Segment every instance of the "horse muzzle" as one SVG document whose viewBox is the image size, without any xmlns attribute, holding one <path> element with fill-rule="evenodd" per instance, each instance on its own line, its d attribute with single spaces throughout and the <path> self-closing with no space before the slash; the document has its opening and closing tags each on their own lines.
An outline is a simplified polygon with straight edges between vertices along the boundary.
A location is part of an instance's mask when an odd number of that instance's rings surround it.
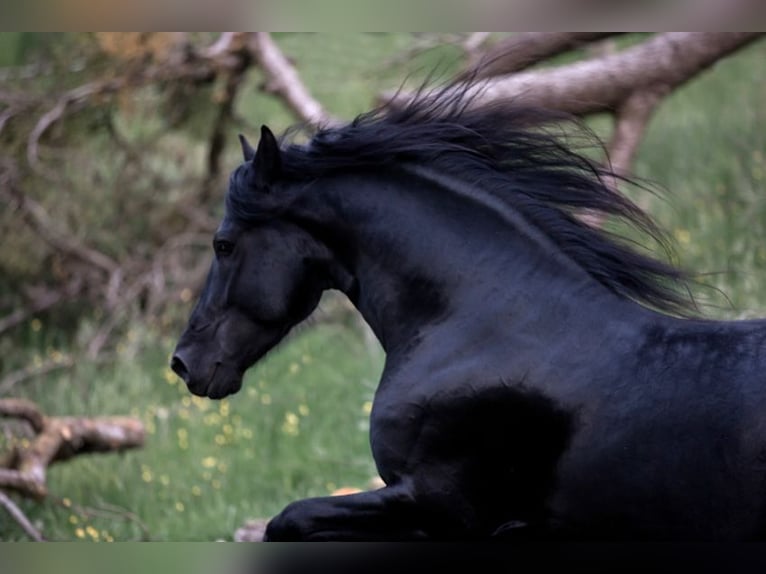
<svg viewBox="0 0 766 574">
<path fill-rule="evenodd" d="M 170 367 L 185 383 L 192 394 L 213 399 L 220 399 L 235 393 L 240 390 L 242 383 L 242 373 L 225 365 L 220 361 L 211 361 L 208 365 L 200 364 L 193 359 L 194 355 L 188 347 L 178 347 L 175 352 L 170 363 Z"/>
</svg>

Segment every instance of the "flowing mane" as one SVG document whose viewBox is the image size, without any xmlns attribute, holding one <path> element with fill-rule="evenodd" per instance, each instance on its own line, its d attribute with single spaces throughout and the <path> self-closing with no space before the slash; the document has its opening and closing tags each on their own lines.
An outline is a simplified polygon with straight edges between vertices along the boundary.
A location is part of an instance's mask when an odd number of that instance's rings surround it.
<svg viewBox="0 0 766 574">
<path fill-rule="evenodd" d="M 317 130 L 307 144 L 282 143 L 282 176 L 293 181 L 306 181 L 353 169 L 377 169 L 406 164 L 420 164 L 474 186 L 481 191 L 501 199 L 552 240 L 554 244 L 598 281 L 617 294 L 658 310 L 683 315 L 693 314 L 694 306 L 687 287 L 688 275 L 681 269 L 638 250 L 631 240 L 586 224 L 577 214 L 590 213 L 627 223 L 670 253 L 668 239 L 645 212 L 606 182 L 628 181 L 579 152 L 582 142 L 592 146 L 598 139 L 574 117 L 555 111 L 508 104 L 479 107 L 473 103 L 479 91 L 473 84 L 430 91 L 424 89 L 405 105 L 390 103 L 363 114 L 347 124 Z M 256 194 L 250 194 L 242 168 L 233 173 L 226 206 L 230 216 L 246 221 L 265 216 Z"/>
</svg>

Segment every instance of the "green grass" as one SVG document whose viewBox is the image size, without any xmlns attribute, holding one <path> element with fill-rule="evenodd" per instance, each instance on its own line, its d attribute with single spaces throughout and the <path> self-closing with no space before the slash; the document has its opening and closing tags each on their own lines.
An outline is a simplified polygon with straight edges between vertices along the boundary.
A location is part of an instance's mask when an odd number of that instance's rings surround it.
<svg viewBox="0 0 766 574">
<path fill-rule="evenodd" d="M 143 419 L 149 431 L 146 447 L 128 453 L 87 456 L 51 467 L 48 480 L 52 496 L 44 502 L 21 501 L 25 511 L 40 524 L 48 537 L 61 540 L 207 540 L 228 539 L 247 518 L 272 516 L 293 499 L 326 494 L 341 486 L 364 487 L 375 472 L 368 445 L 367 412 L 383 360 L 380 348 L 368 346 L 358 328 L 339 324 L 318 324 L 302 330 L 249 373 L 241 393 L 221 402 L 193 398 L 166 367 L 175 337 L 137 328 L 125 338 L 114 365 L 81 364 L 74 370 L 25 384 L 19 393 L 38 401 L 49 413 L 71 415 L 132 414 Z M 635 165 L 639 174 L 668 190 L 663 200 L 643 196 L 638 199 L 675 238 L 682 264 L 700 272 L 725 272 L 703 278 L 725 292 L 734 306 L 708 310 L 715 316 L 766 315 L 766 110 L 763 105 L 766 90 L 766 43 L 761 42 L 731 58 L 671 96 L 654 116 Z M 296 64 L 313 93 L 331 112 L 347 119 L 368 108 L 379 90 L 398 86 L 406 75 L 455 58 L 452 49 L 435 50 L 395 68 L 386 64 L 409 43 L 408 35 L 336 34 L 284 34 L 277 39 Z M 278 101 L 256 92 L 257 76 L 238 102 L 238 113 L 246 120 L 243 132 L 266 122 L 279 131 L 294 121 Z M 48 353 L 69 343 L 44 328 L 18 331 L 32 353 Z M 0 540 L 25 539 L 18 527 L 0 511 Z M 231 146 L 228 164 L 238 162 L 238 151 Z"/>
<path fill-rule="evenodd" d="M 766 143 L 766 68 L 763 63 L 766 52 L 766 43 L 761 41 L 733 57 L 720 62 L 715 68 L 668 98 L 652 120 L 635 167 L 639 174 L 661 184 L 667 190 L 665 200 L 650 200 L 645 204 L 659 222 L 676 236 L 681 263 L 697 272 L 711 274 L 701 279 L 722 290 L 731 301 L 731 306 L 719 295 L 714 302 L 723 308 L 710 310 L 713 315 L 732 317 L 744 315 L 766 315 Z"/>
<path fill-rule="evenodd" d="M 369 348 L 360 333 L 346 326 L 325 324 L 300 332 L 248 373 L 241 393 L 219 402 L 193 397 L 167 366 L 173 340 L 154 340 L 146 333 L 141 349 L 122 348 L 120 361 L 101 370 L 87 364 L 63 375 L 27 386 L 24 394 L 33 397 L 50 414 L 84 415 L 130 414 L 143 420 L 148 433 L 145 448 L 117 454 L 83 456 L 51 467 L 47 477 L 52 499 L 42 505 L 26 501 L 23 506 L 32 518 L 42 522 L 46 536 L 61 540 L 129 540 L 147 538 L 154 540 L 228 540 L 247 518 L 272 516 L 293 499 L 327 494 L 342 486 L 363 488 L 376 473 L 368 448 L 367 417 L 377 377 L 383 364 L 378 347 Z M 0 512 L 0 539 L 12 539 L 20 535 Z M 126 516 L 129 510 L 144 526 Z"/>
</svg>

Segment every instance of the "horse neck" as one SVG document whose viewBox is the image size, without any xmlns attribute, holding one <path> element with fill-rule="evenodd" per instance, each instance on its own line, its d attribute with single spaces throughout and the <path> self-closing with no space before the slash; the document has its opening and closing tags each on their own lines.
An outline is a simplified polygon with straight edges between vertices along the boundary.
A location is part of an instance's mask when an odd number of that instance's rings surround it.
<svg viewBox="0 0 766 574">
<path fill-rule="evenodd" d="M 323 241 L 354 277 L 353 287 L 344 290 L 373 330 L 387 353 L 413 346 L 427 328 L 462 316 L 464 321 L 487 321 L 502 315 L 514 317 L 517 321 L 534 320 L 538 327 L 548 322 L 557 329 L 566 307 L 578 308 L 580 318 L 584 308 L 615 304 L 616 298 L 559 250 L 549 240 L 501 202 L 472 192 L 467 184 L 456 183 L 417 167 L 403 171 L 377 175 L 373 178 L 362 174 L 338 176 L 318 183 L 293 206 L 293 214 Z"/>
</svg>

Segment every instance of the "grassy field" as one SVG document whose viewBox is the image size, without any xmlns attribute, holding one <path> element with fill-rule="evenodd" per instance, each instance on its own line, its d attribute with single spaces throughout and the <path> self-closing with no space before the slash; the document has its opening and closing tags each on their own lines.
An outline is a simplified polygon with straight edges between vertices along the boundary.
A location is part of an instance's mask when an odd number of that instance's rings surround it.
<svg viewBox="0 0 766 574">
<path fill-rule="evenodd" d="M 324 324 L 300 331 L 248 374 L 242 391 L 234 397 L 216 402 L 191 396 L 167 364 L 174 341 L 136 332 L 142 339 L 139 348 L 123 347 L 118 363 L 100 368 L 86 365 L 55 379 L 38 381 L 25 389 L 47 412 L 77 415 L 102 414 L 129 414 L 142 419 L 148 432 L 146 448 L 117 455 L 83 457 L 51 467 L 48 478 L 52 499 L 43 504 L 28 502 L 23 507 L 45 526 L 46 535 L 57 540 L 228 540 L 247 518 L 272 516 L 292 499 L 309 495 L 325 495 L 343 486 L 364 487 L 375 474 L 367 442 L 368 415 L 375 384 L 383 362 L 378 347 L 368 347 L 352 327 L 339 324 Z M 13 530 L 0 513 L 0 539 L 15 538 Z"/>
<path fill-rule="evenodd" d="M 142 418 L 150 435 L 144 448 L 119 455 L 83 457 L 49 469 L 50 499 L 42 503 L 22 501 L 23 508 L 51 539 L 101 541 L 143 539 L 205 541 L 228 539 L 247 518 L 271 516 L 293 499 L 329 493 L 342 486 L 365 487 L 375 473 L 367 438 L 369 405 L 383 362 L 382 354 L 353 320 L 319 323 L 300 330 L 247 375 L 242 392 L 222 402 L 193 398 L 166 366 L 177 333 L 155 333 L 137 324 L 128 334 L 113 365 L 80 364 L 76 369 L 24 384 L 22 395 L 35 399 L 51 414 L 131 414 Z M 664 199 L 638 198 L 675 237 L 681 263 L 700 272 L 722 272 L 702 278 L 725 292 L 732 305 L 718 297 L 709 313 L 716 316 L 766 315 L 766 121 L 766 44 L 760 42 L 676 93 L 664 104 L 652 122 L 637 163 L 638 173 L 668 188 Z M 279 35 L 282 46 L 294 59 L 314 93 L 333 113 L 347 118 L 368 108 L 377 90 L 399 85 L 406 69 L 420 71 L 455 57 L 451 49 L 431 52 L 397 67 L 386 64 L 410 45 L 407 35 Z M 277 103 L 251 89 L 240 103 L 240 112 L 253 127 L 265 122 L 280 131 L 293 121 Z M 48 354 L 67 344 L 32 322 L 19 336 L 28 337 L 30 353 Z M 25 539 L 17 527 L 0 511 L 0 540 Z"/>
<path fill-rule="evenodd" d="M 766 315 L 766 164 L 766 68 L 763 64 L 766 46 L 763 41 L 732 58 L 719 63 L 717 67 L 685 88 L 673 94 L 653 118 L 636 165 L 638 174 L 656 182 L 666 189 L 665 199 L 648 201 L 644 204 L 662 226 L 671 231 L 677 243 L 678 254 L 682 264 L 702 274 L 702 280 L 719 289 L 730 299 L 730 303 L 718 295 L 713 302 L 721 308 L 705 309 L 712 315 L 730 317 Z"/>
</svg>

